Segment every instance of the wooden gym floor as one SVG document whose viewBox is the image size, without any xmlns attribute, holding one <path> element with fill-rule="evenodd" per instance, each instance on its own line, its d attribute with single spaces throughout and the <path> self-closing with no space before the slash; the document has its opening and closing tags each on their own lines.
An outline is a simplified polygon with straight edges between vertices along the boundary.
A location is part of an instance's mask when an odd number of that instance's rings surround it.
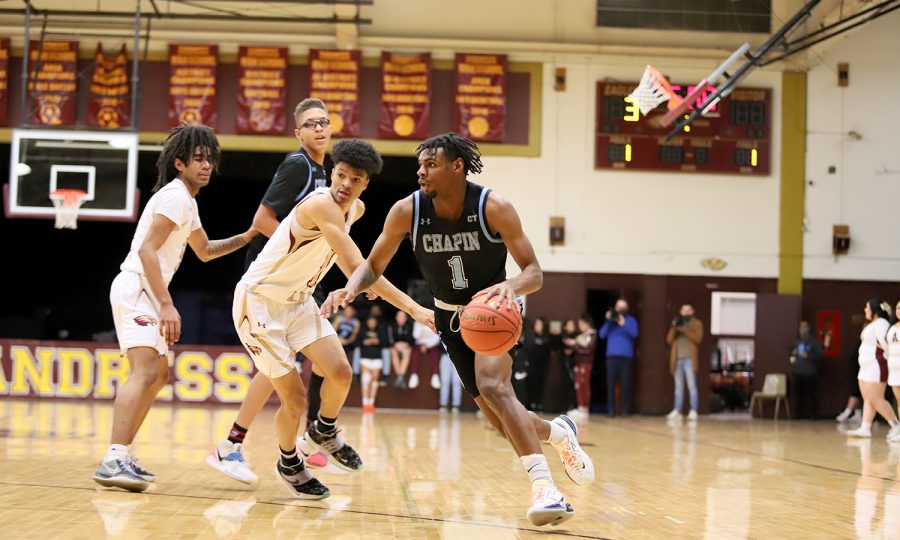
<svg viewBox="0 0 900 540">
<path fill-rule="evenodd" d="M 0 520 L 7 538 L 278 538 L 534 538 L 544 535 L 523 517 L 530 497 L 527 478 L 509 446 L 472 414 L 413 413 L 380 411 L 371 416 L 348 410 L 341 419 L 348 441 L 360 451 L 366 467 L 362 474 L 316 473 L 332 490 L 332 497 L 316 503 L 292 499 L 272 473 L 276 452 L 271 409 L 264 411 L 246 439 L 248 455 L 261 481 L 252 488 L 219 474 L 204 463 L 205 455 L 230 425 L 237 408 L 155 404 L 134 446 L 142 464 L 158 474 L 156 490 L 141 495 L 99 488 L 90 478 L 105 449 L 112 416 L 111 404 L 27 401 L 4 398 L 0 403 Z M 581 428 L 581 439 L 597 466 L 598 480 L 588 488 L 578 488 L 567 479 L 553 450 L 545 446 L 554 477 L 577 511 L 575 517 L 552 533 L 578 538 L 900 538 L 900 445 L 885 443 L 883 425 L 871 441 L 849 441 L 833 421 L 805 422 L 702 418 L 697 425 L 669 424 L 660 417 L 595 418 Z"/>
</svg>

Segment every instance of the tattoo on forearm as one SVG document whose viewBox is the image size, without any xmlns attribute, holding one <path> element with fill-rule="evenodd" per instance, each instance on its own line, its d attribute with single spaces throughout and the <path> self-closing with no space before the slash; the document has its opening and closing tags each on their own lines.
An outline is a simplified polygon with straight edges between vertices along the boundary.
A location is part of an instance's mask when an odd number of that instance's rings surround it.
<svg viewBox="0 0 900 540">
<path fill-rule="evenodd" d="M 209 241 L 207 249 L 208 254 L 211 256 L 223 255 L 231 252 L 247 244 L 246 240 L 244 239 L 243 235 L 237 235 L 227 239 L 210 241 Z"/>
</svg>

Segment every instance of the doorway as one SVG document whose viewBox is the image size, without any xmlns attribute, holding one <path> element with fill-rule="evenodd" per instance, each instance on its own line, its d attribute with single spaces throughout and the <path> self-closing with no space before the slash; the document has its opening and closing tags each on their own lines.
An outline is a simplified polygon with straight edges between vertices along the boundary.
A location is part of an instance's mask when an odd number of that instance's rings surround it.
<svg viewBox="0 0 900 540">
<path fill-rule="evenodd" d="M 605 322 L 606 312 L 613 309 L 617 300 L 623 297 L 629 303 L 629 314 L 639 319 L 636 308 L 639 304 L 638 294 L 631 291 L 624 291 L 620 289 L 589 289 L 587 293 L 586 312 L 593 320 L 595 329 L 599 330 Z M 606 361 L 606 341 L 598 338 L 591 380 L 591 412 L 609 414 L 607 405 L 608 399 Z M 634 365 L 632 365 L 630 386 L 631 404 L 630 410 L 633 410 L 635 380 Z M 617 395 L 614 402 L 621 404 L 621 384 L 615 390 Z M 635 350 L 635 358 L 637 358 L 637 350 Z"/>
</svg>

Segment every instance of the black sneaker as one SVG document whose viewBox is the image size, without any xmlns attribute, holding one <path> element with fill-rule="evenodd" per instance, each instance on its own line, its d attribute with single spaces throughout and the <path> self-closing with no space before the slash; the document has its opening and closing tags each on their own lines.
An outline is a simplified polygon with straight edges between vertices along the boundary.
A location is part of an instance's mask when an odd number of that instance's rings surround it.
<svg viewBox="0 0 900 540">
<path fill-rule="evenodd" d="M 342 438 L 339 434 L 340 430 L 336 429 L 327 433 L 322 433 L 318 428 L 319 422 L 317 421 L 308 426 L 307 430 L 303 437 L 307 443 L 314 447 L 327 456 L 334 465 L 343 470 L 350 472 L 357 472 L 363 469 L 363 465 L 362 460 L 356 451 L 351 447 L 343 442 Z"/>
<path fill-rule="evenodd" d="M 298 466 L 292 467 L 285 466 L 280 459 L 276 463 L 276 473 L 290 491 L 294 497 L 310 500 L 318 500 L 326 498 L 330 496 L 330 490 L 311 475 L 309 471 L 302 463 Z"/>
</svg>

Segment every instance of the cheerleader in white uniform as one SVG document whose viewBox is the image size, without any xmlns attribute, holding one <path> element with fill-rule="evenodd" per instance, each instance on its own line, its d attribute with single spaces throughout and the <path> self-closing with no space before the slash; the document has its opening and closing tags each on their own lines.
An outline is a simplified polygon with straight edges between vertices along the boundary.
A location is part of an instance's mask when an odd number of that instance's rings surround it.
<svg viewBox="0 0 900 540">
<path fill-rule="evenodd" d="M 900 321 L 890 328 L 887 335 L 888 355 L 888 380 L 887 384 L 891 387 L 898 405 L 898 412 L 900 412 Z M 900 428 L 895 427 L 889 434 L 888 438 L 890 442 L 900 442 Z M 895 313 L 898 319 L 900 319 L 900 301 L 895 308 Z"/>
<path fill-rule="evenodd" d="M 859 370 L 858 379 L 864 402 L 862 423 L 859 428 L 846 432 L 849 436 L 870 438 L 871 434 L 871 427 L 877 412 L 890 422 L 891 429 L 888 436 L 893 438 L 900 430 L 897 417 L 889 403 L 883 398 L 888 377 L 887 353 L 887 335 L 890 328 L 890 305 L 877 299 L 868 300 L 865 309 L 865 316 L 869 323 L 863 328 L 859 350 Z"/>
</svg>

